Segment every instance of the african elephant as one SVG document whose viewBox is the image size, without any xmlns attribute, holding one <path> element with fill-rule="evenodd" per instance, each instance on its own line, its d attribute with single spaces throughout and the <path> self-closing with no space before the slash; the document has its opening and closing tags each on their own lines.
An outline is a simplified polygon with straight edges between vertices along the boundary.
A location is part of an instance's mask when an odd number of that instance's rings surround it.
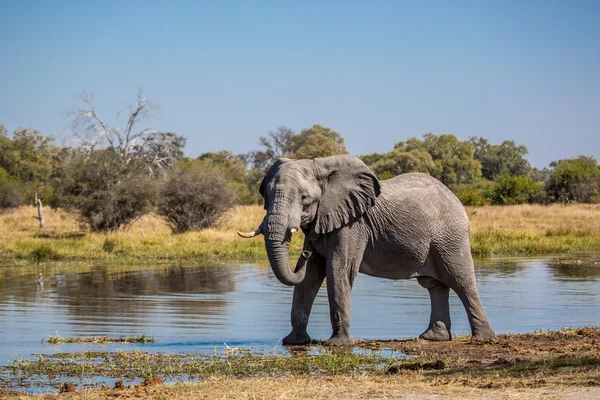
<svg viewBox="0 0 600 400">
<path fill-rule="evenodd" d="M 306 344 L 311 340 L 306 330 L 312 305 L 325 277 L 333 332 L 327 344 L 344 345 L 353 343 L 349 337 L 351 288 L 358 271 L 373 276 L 394 279 L 414 278 L 429 291 L 431 302 L 430 324 L 420 338 L 432 340 L 450 340 L 449 288 L 456 292 L 466 309 L 472 333 L 472 340 L 487 340 L 495 336 L 480 302 L 476 286 L 473 263 L 470 251 L 469 221 L 463 206 L 450 190 L 436 179 L 421 173 L 408 173 L 380 183 L 374 173 L 358 158 L 346 154 L 311 160 L 280 159 L 269 169 L 260 186 L 260 192 L 264 199 L 266 215 L 256 231 L 240 235 L 248 238 L 263 233 L 269 261 L 275 275 L 283 284 L 294 286 L 291 320 L 292 332 L 282 340 L 284 344 Z M 305 233 L 304 249 L 294 272 L 289 267 L 288 251 L 291 235 L 299 228 Z"/>
</svg>

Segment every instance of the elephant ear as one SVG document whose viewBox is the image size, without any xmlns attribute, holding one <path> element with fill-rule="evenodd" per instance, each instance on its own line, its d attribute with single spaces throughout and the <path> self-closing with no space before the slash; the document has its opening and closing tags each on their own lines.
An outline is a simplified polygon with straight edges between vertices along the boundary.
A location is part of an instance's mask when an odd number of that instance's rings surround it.
<svg viewBox="0 0 600 400">
<path fill-rule="evenodd" d="M 315 220 L 315 233 L 320 234 L 327 233 L 340 228 L 358 219 L 371 207 L 375 204 L 375 199 L 380 195 L 380 184 L 374 172 L 359 159 L 350 155 L 335 156 L 315 159 L 315 163 L 319 169 L 323 192 L 318 208 Z"/>
<path fill-rule="evenodd" d="M 274 177 L 278 171 L 280 166 L 285 163 L 292 161 L 291 159 L 285 158 L 280 158 L 269 168 L 259 187 L 259 191 L 264 200 L 264 208 L 266 211 L 267 207 L 266 197 L 265 195 L 266 187 L 268 184 Z"/>
</svg>

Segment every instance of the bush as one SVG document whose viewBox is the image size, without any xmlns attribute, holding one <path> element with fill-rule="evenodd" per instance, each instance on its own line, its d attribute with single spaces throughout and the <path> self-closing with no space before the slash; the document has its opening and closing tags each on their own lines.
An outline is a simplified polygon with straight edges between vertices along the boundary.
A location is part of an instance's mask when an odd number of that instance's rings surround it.
<svg viewBox="0 0 600 400">
<path fill-rule="evenodd" d="M 556 162 L 546 185 L 547 194 L 556 201 L 565 202 L 573 201 L 587 203 L 599 202 L 600 198 L 600 169 L 597 162 L 593 157 L 581 156 L 575 158 L 567 159 Z"/>
<path fill-rule="evenodd" d="M 20 207 L 23 203 L 23 197 L 21 187 L 19 183 L 18 178 L 12 177 L 2 168 L 0 166 L 0 211 L 4 209 Z"/>
<path fill-rule="evenodd" d="M 199 165 L 190 165 L 184 168 L 180 168 L 173 172 L 172 176 L 165 182 L 159 192 L 158 205 L 158 214 L 165 219 L 174 233 L 181 233 L 192 230 L 200 230 L 213 226 L 221 215 L 235 204 L 235 193 L 231 188 L 221 172 L 217 169 L 205 168 Z"/>
<path fill-rule="evenodd" d="M 11 208 L 17 208 L 23 204 L 23 198 L 16 184 L 12 183 L 7 183 L 0 186 L 0 210 Z"/>
<path fill-rule="evenodd" d="M 482 179 L 474 183 L 470 184 L 466 184 L 454 185 L 451 189 L 459 199 L 464 206 L 482 206 L 491 204 L 490 193 L 489 193 L 492 182 Z"/>
<path fill-rule="evenodd" d="M 530 176 L 520 176 L 502 175 L 497 177 L 490 189 L 490 196 L 492 204 L 499 205 L 519 204 L 539 202 L 544 202 L 544 185 L 540 182 L 535 182 Z"/>
<path fill-rule="evenodd" d="M 88 225 L 92 231 L 112 231 L 131 224 L 137 219 L 151 210 L 155 199 L 155 186 L 143 169 L 143 164 L 138 164 L 134 159 L 125 166 L 116 154 L 109 150 L 78 156 L 71 160 L 67 167 L 67 177 L 60 189 L 60 199 L 56 203 L 66 209 L 77 213 L 80 221 Z"/>
</svg>

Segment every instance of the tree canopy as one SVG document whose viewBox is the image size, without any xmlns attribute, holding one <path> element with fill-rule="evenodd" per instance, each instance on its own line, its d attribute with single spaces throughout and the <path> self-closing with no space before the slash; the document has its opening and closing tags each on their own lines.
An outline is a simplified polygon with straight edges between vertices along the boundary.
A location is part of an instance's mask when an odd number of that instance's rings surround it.
<svg viewBox="0 0 600 400">
<path fill-rule="evenodd" d="M 525 157 L 528 153 L 527 147 L 523 145 L 517 146 L 514 141 L 507 140 L 498 145 L 490 144 L 487 139 L 476 137 L 470 137 L 470 142 L 475 146 L 474 158 L 481 163 L 482 175 L 485 179 L 493 180 L 502 175 L 523 176 L 527 176 L 531 171 L 531 167 L 529 162 Z"/>
<path fill-rule="evenodd" d="M 254 169 L 264 170 L 274 163 L 278 158 L 285 157 L 295 159 L 310 159 L 334 155 L 347 153 L 343 137 L 337 132 L 329 128 L 314 124 L 311 128 L 305 129 L 299 133 L 295 133 L 290 129 L 284 126 L 280 127 L 274 132 L 269 132 L 267 137 L 260 137 L 259 142 L 263 149 L 249 153 L 252 161 Z"/>
</svg>

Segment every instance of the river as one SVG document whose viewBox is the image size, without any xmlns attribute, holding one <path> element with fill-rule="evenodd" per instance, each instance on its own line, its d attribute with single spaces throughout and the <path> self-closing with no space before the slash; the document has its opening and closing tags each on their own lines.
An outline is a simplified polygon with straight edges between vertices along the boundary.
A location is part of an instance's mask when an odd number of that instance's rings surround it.
<svg viewBox="0 0 600 400">
<path fill-rule="evenodd" d="M 220 264 L 216 265 L 168 265 L 143 267 L 97 266 L 75 273 L 73 268 L 48 265 L 26 270 L 17 268 L 4 270 L 0 286 L 0 364 L 5 365 L 18 358 L 27 358 L 39 353 L 134 350 L 161 352 L 185 352 L 208 353 L 225 346 L 282 350 L 281 340 L 289 331 L 289 316 L 293 289 L 280 284 L 267 266 L 254 264 Z M 482 301 L 493 328 L 499 333 L 520 333 L 600 324 L 600 254 L 586 256 L 476 259 L 477 284 Z M 352 295 L 352 337 L 368 339 L 400 339 L 417 337 L 427 326 L 430 306 L 428 294 L 415 280 L 392 281 L 361 275 L 357 277 Z M 155 343 L 135 344 L 69 344 L 53 345 L 41 341 L 56 333 L 64 337 L 108 335 L 112 337 L 146 335 L 156 337 Z M 324 286 L 319 293 L 311 317 L 308 330 L 313 339 L 327 339 L 331 332 L 326 290 Z M 456 295 L 451 293 L 452 330 L 454 335 L 470 333 L 465 312 Z M 43 275 L 43 285 L 35 282 L 40 271 Z"/>
</svg>

